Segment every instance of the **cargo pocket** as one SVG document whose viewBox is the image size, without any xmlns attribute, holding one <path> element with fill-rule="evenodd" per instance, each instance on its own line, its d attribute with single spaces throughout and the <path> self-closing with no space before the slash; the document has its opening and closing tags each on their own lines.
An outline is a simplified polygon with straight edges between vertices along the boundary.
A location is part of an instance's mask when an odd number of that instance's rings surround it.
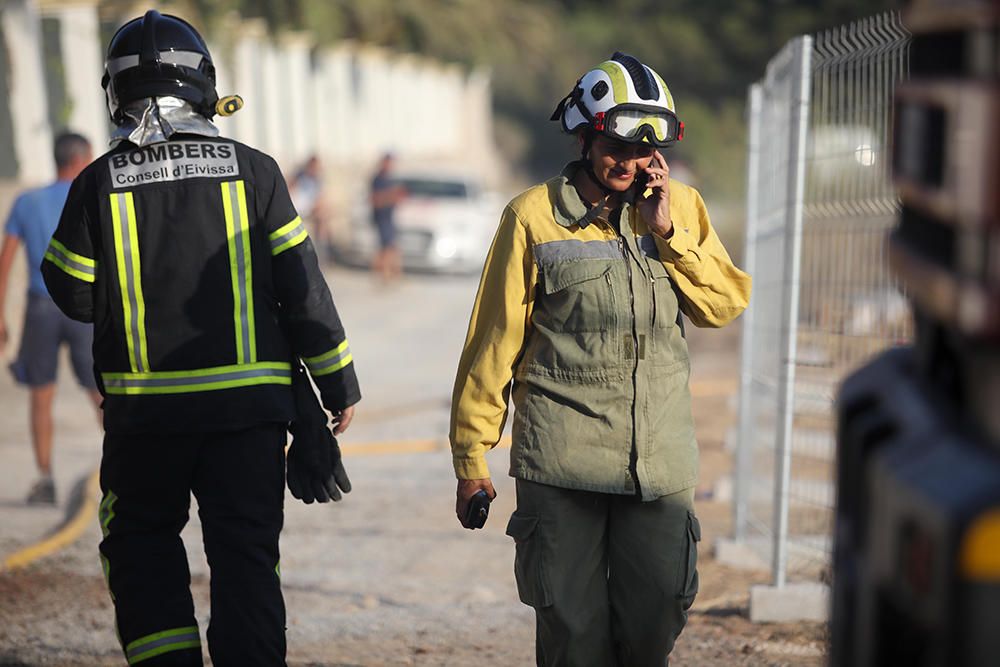
<svg viewBox="0 0 1000 667">
<path fill-rule="evenodd" d="M 542 317 L 541 324 L 556 332 L 603 332 L 614 324 L 614 298 L 612 284 L 612 260 L 576 260 L 547 263 L 540 265 L 544 296 L 535 306 L 537 317 Z"/>
<path fill-rule="evenodd" d="M 543 547 L 538 526 L 539 520 L 537 516 L 522 515 L 515 512 L 508 522 L 506 533 L 515 540 L 516 552 L 514 570 L 519 597 L 522 603 L 537 608 L 550 606 L 552 602 L 543 562 Z"/>
<path fill-rule="evenodd" d="M 665 267 L 662 262 L 653 260 L 648 263 L 652 277 L 653 303 L 654 313 L 653 317 L 655 329 L 669 329 L 675 327 L 678 321 L 679 305 L 673 284 Z"/>
<path fill-rule="evenodd" d="M 698 592 L 699 584 L 697 569 L 697 544 L 701 539 L 700 524 L 693 511 L 689 510 L 687 518 L 687 529 L 686 534 L 687 542 L 686 565 L 684 570 L 683 585 L 679 597 L 685 611 L 691 607 Z"/>
</svg>

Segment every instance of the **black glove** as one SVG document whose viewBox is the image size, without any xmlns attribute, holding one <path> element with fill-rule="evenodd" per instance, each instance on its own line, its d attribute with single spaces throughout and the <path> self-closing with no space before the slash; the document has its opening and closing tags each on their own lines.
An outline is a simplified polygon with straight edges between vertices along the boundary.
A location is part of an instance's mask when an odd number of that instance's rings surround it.
<svg viewBox="0 0 1000 667">
<path fill-rule="evenodd" d="M 330 500 L 339 501 L 342 497 L 341 492 L 346 493 L 352 489 L 342 462 L 340 448 L 328 425 L 328 415 L 320 404 L 302 367 L 298 366 L 293 372 L 292 385 L 296 406 L 297 418 L 288 426 L 293 438 L 287 454 L 287 484 L 292 496 L 308 504 L 317 501 L 324 504 Z"/>
</svg>

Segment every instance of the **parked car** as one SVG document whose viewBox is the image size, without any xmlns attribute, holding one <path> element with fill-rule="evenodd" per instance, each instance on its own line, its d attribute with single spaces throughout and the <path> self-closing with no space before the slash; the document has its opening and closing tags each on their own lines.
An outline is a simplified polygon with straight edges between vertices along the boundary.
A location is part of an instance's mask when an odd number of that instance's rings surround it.
<svg viewBox="0 0 1000 667">
<path fill-rule="evenodd" d="M 404 269 L 442 272 L 475 273 L 481 270 L 502 211 L 502 204 L 496 195 L 484 191 L 476 178 L 453 174 L 407 172 L 399 170 L 391 180 L 405 189 L 407 196 L 395 209 L 396 241 Z M 349 233 L 345 244 L 340 247 L 341 260 L 354 265 L 368 265 L 378 250 L 378 239 L 366 190 L 357 199 L 350 216 Z"/>
</svg>

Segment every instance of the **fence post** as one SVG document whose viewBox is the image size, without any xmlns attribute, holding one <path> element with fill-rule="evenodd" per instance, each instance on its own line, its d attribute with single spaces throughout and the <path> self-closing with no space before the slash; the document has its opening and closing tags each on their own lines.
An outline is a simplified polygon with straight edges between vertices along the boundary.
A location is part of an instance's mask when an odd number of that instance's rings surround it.
<svg viewBox="0 0 1000 667">
<path fill-rule="evenodd" d="M 755 436 L 753 413 L 750 403 L 752 399 L 753 365 L 753 328 L 754 306 L 752 301 L 742 317 L 741 342 L 740 398 L 738 410 L 738 425 L 736 459 L 736 471 L 734 477 L 734 515 L 733 520 L 735 541 L 744 542 L 747 537 L 746 525 L 749 496 L 750 469 Z M 748 146 L 745 244 L 743 263 L 746 270 L 752 277 L 755 273 L 757 221 L 759 214 L 760 139 L 762 119 L 762 88 L 760 84 L 752 84 L 748 94 Z"/>
<path fill-rule="evenodd" d="M 788 158 L 789 162 L 785 232 L 785 286 L 781 314 L 784 320 L 781 330 L 782 369 L 778 391 L 778 426 L 775 463 L 774 539 L 772 569 L 773 585 L 779 588 L 785 586 L 787 566 L 789 487 L 794 415 L 794 392 L 799 304 L 802 225 L 811 76 L 812 37 L 803 36 L 793 41 L 793 71 L 797 72 L 793 89 L 793 106 L 790 118 Z"/>
<path fill-rule="evenodd" d="M 103 52 L 100 35 L 97 0 L 86 0 L 70 5 L 47 6 L 43 10 L 44 17 L 58 19 L 60 26 L 59 32 L 61 61 L 65 71 L 66 92 L 70 103 L 70 114 L 64 128 L 80 133 L 93 144 L 95 155 L 103 153 L 108 146 L 110 121 L 103 91 L 97 84 L 103 67 Z"/>
<path fill-rule="evenodd" d="M 0 27 L 3 31 L 10 63 L 10 80 L 9 99 L 2 102 L 10 105 L 10 113 L 13 130 L 13 144 L 18 167 L 17 178 L 26 183 L 39 184 L 52 178 L 54 174 L 51 154 L 52 146 L 52 132 L 48 122 L 47 99 L 41 48 L 41 26 L 36 4 L 33 0 L 11 0 L 0 8 Z"/>
</svg>

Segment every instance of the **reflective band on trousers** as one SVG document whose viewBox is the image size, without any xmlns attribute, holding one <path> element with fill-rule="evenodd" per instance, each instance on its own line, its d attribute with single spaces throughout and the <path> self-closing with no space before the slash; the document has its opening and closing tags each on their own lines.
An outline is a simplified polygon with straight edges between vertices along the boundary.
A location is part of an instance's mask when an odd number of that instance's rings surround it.
<svg viewBox="0 0 1000 667">
<path fill-rule="evenodd" d="M 115 514 L 113 507 L 118 498 L 114 492 L 109 489 L 100 503 L 99 512 L 98 516 L 103 536 L 106 537 L 110 534 L 110 521 L 114 518 Z"/>
<path fill-rule="evenodd" d="M 91 283 L 95 282 L 96 274 L 96 261 L 73 252 L 55 239 L 51 239 L 50 243 L 44 255 L 44 259 L 49 261 L 69 275 L 85 282 Z"/>
<path fill-rule="evenodd" d="M 304 242 L 308 237 L 307 231 L 304 226 L 300 217 L 297 217 L 268 236 L 271 248 L 271 254 L 275 256 L 283 252 Z"/>
<path fill-rule="evenodd" d="M 221 190 L 225 217 L 234 303 L 234 319 L 236 335 L 237 362 L 241 364 L 256 362 L 256 351 L 252 275 L 252 265 L 245 186 L 243 180 L 221 183 Z"/>
<path fill-rule="evenodd" d="M 246 364 L 182 371 L 166 371 L 146 373 L 102 373 L 102 379 L 106 393 L 118 395 L 164 394 L 188 393 L 218 390 L 264 384 L 291 385 L 290 364 L 285 362 L 261 362 L 254 364 Z"/>
<path fill-rule="evenodd" d="M 313 357 L 304 357 L 303 360 L 309 368 L 310 373 L 314 376 L 319 376 L 329 374 L 339 370 L 348 365 L 353 359 L 347 342 L 346 340 L 337 347 L 321 355 Z"/>
<path fill-rule="evenodd" d="M 129 666 L 147 659 L 172 651 L 200 647 L 201 643 L 197 626 L 188 626 L 154 633 L 140 638 L 128 644 L 124 649 Z"/>
<path fill-rule="evenodd" d="M 126 338 L 130 366 L 134 372 L 148 372 L 149 368 L 145 326 L 145 306 L 143 298 L 136 218 L 132 192 L 110 194 L 117 268 L 123 308 Z"/>
</svg>

